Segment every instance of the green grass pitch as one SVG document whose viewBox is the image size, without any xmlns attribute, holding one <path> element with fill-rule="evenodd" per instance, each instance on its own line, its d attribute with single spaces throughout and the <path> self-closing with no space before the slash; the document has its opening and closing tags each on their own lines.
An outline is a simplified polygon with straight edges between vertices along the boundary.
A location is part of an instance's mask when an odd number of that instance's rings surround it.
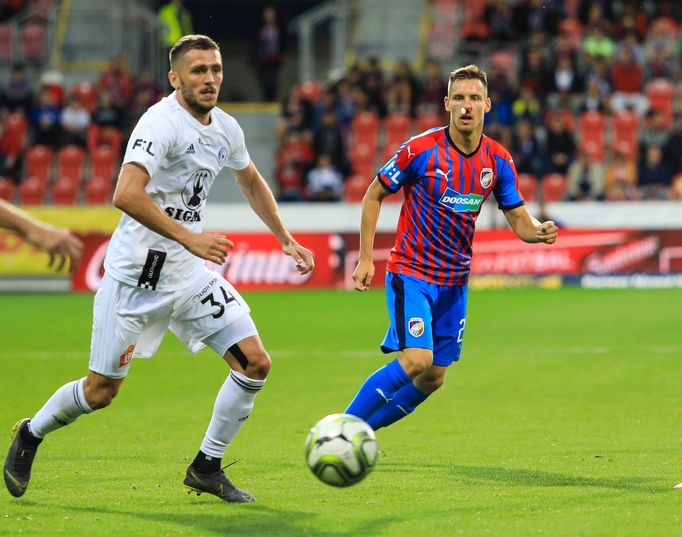
<svg viewBox="0 0 682 537">
<path fill-rule="evenodd" d="M 377 434 L 382 455 L 374 472 L 365 481 L 348 489 L 335 489 L 317 482 L 303 462 L 303 442 L 310 427 L 324 415 L 342 410 L 366 376 L 387 360 L 377 349 L 387 321 L 381 289 L 362 294 L 335 291 L 247 294 L 254 316 L 274 363 L 267 385 L 257 400 L 255 410 L 223 461 L 241 459 L 227 474 L 259 499 L 254 505 L 227 505 L 208 495 L 187 497 L 181 485 L 185 468 L 198 449 L 218 390 L 228 370 L 209 350 L 192 357 L 170 333 L 152 361 L 136 360 L 113 406 L 50 435 L 40 448 L 28 493 L 20 500 L 0 492 L 0 535 L 287 536 L 570 536 L 669 536 L 682 532 L 682 490 L 673 487 L 682 481 L 681 389 L 682 367 L 682 290 L 611 290 L 607 291 L 522 289 L 470 292 L 463 359 L 450 369 L 447 384 L 411 416 Z M 0 449 L 5 455 L 11 427 L 18 418 L 32 415 L 57 387 L 86 373 L 93 297 L 69 295 L 0 296 L 1 369 Z"/>
</svg>

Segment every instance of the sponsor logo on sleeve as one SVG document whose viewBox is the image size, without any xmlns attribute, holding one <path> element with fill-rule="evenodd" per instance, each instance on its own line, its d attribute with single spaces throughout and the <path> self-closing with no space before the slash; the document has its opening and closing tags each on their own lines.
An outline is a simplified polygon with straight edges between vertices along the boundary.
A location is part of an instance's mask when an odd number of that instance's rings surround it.
<svg viewBox="0 0 682 537">
<path fill-rule="evenodd" d="M 475 212 L 479 210 L 483 200 L 483 196 L 476 194 L 461 194 L 448 187 L 440 199 L 439 202 L 455 212 Z"/>
<path fill-rule="evenodd" d="M 152 150 L 153 142 L 138 138 L 134 140 L 132 147 L 132 151 L 138 149 L 144 151 L 151 156 L 155 156 Z"/>
</svg>

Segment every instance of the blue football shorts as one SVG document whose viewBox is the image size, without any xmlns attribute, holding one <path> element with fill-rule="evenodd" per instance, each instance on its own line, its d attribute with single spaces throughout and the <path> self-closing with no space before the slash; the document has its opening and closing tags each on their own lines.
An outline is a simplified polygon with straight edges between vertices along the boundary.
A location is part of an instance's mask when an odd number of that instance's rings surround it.
<svg viewBox="0 0 682 537">
<path fill-rule="evenodd" d="M 381 350 L 385 353 L 395 352 L 407 348 L 421 348 L 433 350 L 433 364 L 445 367 L 460 359 L 465 325 L 467 297 L 467 286 L 444 286 L 431 283 L 409 276 L 386 272 L 386 301 L 391 324 L 381 345 Z"/>
</svg>

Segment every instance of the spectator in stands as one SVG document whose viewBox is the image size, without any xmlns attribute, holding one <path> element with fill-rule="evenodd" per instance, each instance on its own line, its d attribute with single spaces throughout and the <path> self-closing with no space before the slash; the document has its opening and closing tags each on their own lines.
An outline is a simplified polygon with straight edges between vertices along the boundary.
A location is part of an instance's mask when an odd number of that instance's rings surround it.
<svg viewBox="0 0 682 537">
<path fill-rule="evenodd" d="M 33 100 L 33 92 L 27 76 L 25 66 L 21 63 L 17 63 L 12 66 L 9 80 L 6 86 L 3 88 L 2 95 L 1 107 L 6 109 L 10 112 L 15 112 L 19 111 L 28 116 Z"/>
<path fill-rule="evenodd" d="M 606 35 L 604 26 L 601 24 L 596 24 L 591 27 L 591 29 L 583 41 L 583 51 L 588 57 L 597 58 L 602 58 L 608 60 L 612 58 L 615 52 L 615 43 Z"/>
<path fill-rule="evenodd" d="M 618 57 L 623 49 L 629 49 L 633 56 L 635 63 L 641 66 L 645 65 L 646 61 L 643 47 L 640 42 L 636 32 L 633 30 L 626 33 L 622 40 L 618 41 L 616 54 Z"/>
<path fill-rule="evenodd" d="M 387 112 L 390 114 L 401 114 L 413 116 L 416 101 L 417 85 L 407 60 L 401 60 L 396 63 L 391 80 L 388 83 L 386 87 L 386 100 Z"/>
<path fill-rule="evenodd" d="M 514 13 L 509 3 L 505 0 L 494 0 L 489 2 L 484 14 L 484 19 L 489 27 L 489 36 L 491 40 L 505 42 L 513 40 L 516 35 L 516 28 L 514 24 Z"/>
<path fill-rule="evenodd" d="M 418 101 L 418 113 L 422 115 L 443 115 L 443 97 L 447 92 L 447 87 L 439 64 L 436 60 L 431 60 L 426 64 L 424 75 L 421 80 L 421 84 L 420 93 Z"/>
<path fill-rule="evenodd" d="M 637 188 L 637 166 L 634 159 L 629 156 L 629 152 L 627 144 L 622 143 L 615 147 L 606 166 L 606 189 L 605 196 L 608 201 L 618 201 L 635 200 L 639 198 L 639 192 Z"/>
<path fill-rule="evenodd" d="M 302 171 L 295 161 L 295 155 L 288 151 L 281 151 L 277 160 L 276 174 L 277 192 L 277 202 L 297 202 L 303 200 L 304 176 Z"/>
<path fill-rule="evenodd" d="M 111 127 L 121 129 L 123 116 L 120 108 L 113 103 L 108 91 L 104 90 L 98 92 L 97 105 L 92 115 L 92 122 L 97 125 L 103 127 Z"/>
<path fill-rule="evenodd" d="M 262 24 L 257 35 L 257 42 L 256 53 L 258 77 L 264 101 L 273 101 L 277 99 L 278 95 L 278 78 L 280 66 L 282 58 L 282 42 L 281 33 L 277 19 L 277 14 L 273 6 L 268 6 L 263 9 L 262 16 Z"/>
<path fill-rule="evenodd" d="M 277 127 L 277 132 L 280 139 L 286 134 L 292 132 L 307 133 L 311 134 L 313 129 L 314 115 L 314 108 L 311 102 L 303 95 L 300 85 L 294 85 L 291 88 L 287 97 L 282 106 L 282 110 Z"/>
<path fill-rule="evenodd" d="M 650 146 L 645 150 L 645 155 L 640 163 L 638 171 L 639 186 L 644 200 L 660 200 L 667 199 L 672 182 L 673 172 L 672 166 L 663 158 L 663 152 L 661 148 L 657 146 Z"/>
<path fill-rule="evenodd" d="M 546 142 L 547 166 L 548 173 L 558 173 L 564 175 L 567 173 L 569 165 L 575 157 L 575 151 L 576 149 L 574 135 L 567 127 L 564 119 L 561 114 L 553 114 L 550 119 Z"/>
<path fill-rule="evenodd" d="M 87 140 L 87 135 L 91 120 L 90 114 L 83 106 L 79 98 L 72 95 L 67 105 L 63 110 L 61 116 L 61 127 L 63 132 L 62 145 L 68 145 L 73 144 L 85 147 Z"/>
<path fill-rule="evenodd" d="M 367 61 L 362 72 L 361 84 L 364 92 L 367 96 L 367 104 L 368 110 L 378 114 L 381 117 L 385 117 L 386 113 L 385 92 L 385 82 L 383 72 L 381 68 L 379 59 L 375 57 L 371 57 Z"/>
<path fill-rule="evenodd" d="M 580 113 L 589 112 L 593 112 L 606 113 L 609 109 L 608 96 L 600 90 L 600 84 L 598 79 L 594 78 L 588 82 L 586 92 L 582 100 L 579 110 Z"/>
<path fill-rule="evenodd" d="M 682 112 L 678 112 L 674 117 L 674 122 L 667 141 L 664 147 L 664 158 L 672 165 L 675 174 L 682 172 Z"/>
<path fill-rule="evenodd" d="M 280 155 L 287 153 L 291 155 L 292 162 L 301 172 L 304 176 L 312 166 L 315 160 L 315 155 L 312 147 L 307 135 L 295 130 L 288 133 L 285 137 L 284 142 L 280 149 Z"/>
<path fill-rule="evenodd" d="M 119 56 L 110 61 L 109 68 L 101 73 L 98 84 L 98 93 L 107 92 L 113 105 L 121 109 L 131 103 L 133 87 L 132 79 L 124 65 L 123 59 Z"/>
<path fill-rule="evenodd" d="M 318 156 L 317 165 L 309 171 L 306 177 L 306 185 L 307 199 L 311 201 L 340 201 L 343 194 L 343 185 L 344 181 L 343 176 L 340 171 L 333 166 L 330 156 L 326 153 L 322 153 Z"/>
<path fill-rule="evenodd" d="M 639 116 L 643 116 L 646 112 L 648 105 L 647 99 L 642 93 L 644 75 L 642 67 L 635 62 L 634 54 L 631 49 L 626 47 L 619 50 L 618 56 L 611 69 L 611 78 L 614 92 L 611 98 L 611 107 L 614 113 L 619 113 L 628 110 L 635 110 Z"/>
<path fill-rule="evenodd" d="M 326 154 L 329 155 L 332 165 L 337 169 L 346 177 L 350 171 L 350 164 L 346 152 L 344 140 L 333 109 L 324 113 L 321 119 L 320 124 L 315 131 L 313 141 L 313 148 L 316 155 Z"/>
<path fill-rule="evenodd" d="M 666 17 L 659 17 L 653 21 L 649 27 L 644 46 L 645 58 L 646 56 L 645 65 L 648 65 L 647 79 L 662 77 L 668 78 L 673 74 L 672 69 L 675 63 L 674 58 L 677 51 L 677 44 L 675 32 L 675 23 Z"/>
<path fill-rule="evenodd" d="M 512 104 L 512 111 L 515 122 L 524 119 L 529 121 L 534 125 L 539 125 L 542 121 L 542 106 L 535 93 L 532 85 L 522 85 L 519 95 Z"/>
<path fill-rule="evenodd" d="M 548 73 L 546 67 L 543 62 L 543 51 L 539 48 L 534 47 L 529 49 L 525 60 L 522 66 L 520 76 L 520 84 L 522 88 L 528 88 L 539 98 L 543 100 L 547 92 L 546 84 L 548 77 Z"/>
<path fill-rule="evenodd" d="M 589 144 L 580 148 L 579 158 L 571 163 L 568 169 L 567 184 L 567 196 L 569 200 L 603 200 L 605 185 L 604 169 L 603 164 L 596 159 L 596 148 Z"/>
<path fill-rule="evenodd" d="M 39 101 L 31 110 L 29 118 L 34 144 L 44 144 L 56 149 L 60 143 L 61 126 L 60 121 L 61 111 L 58 105 L 55 103 L 53 94 L 47 89 L 42 89 L 39 95 Z"/>
<path fill-rule="evenodd" d="M 355 101 L 353 98 L 351 85 L 346 79 L 341 79 L 336 86 L 336 102 L 335 113 L 339 127 L 344 137 L 345 138 L 350 131 L 352 120 L 356 112 L 356 106 Z"/>
<path fill-rule="evenodd" d="M 567 55 L 560 55 L 557 60 L 553 70 L 549 71 L 549 79 L 545 82 L 545 86 L 549 92 L 547 104 L 552 108 L 556 108 L 558 102 L 562 99 L 566 97 L 574 104 L 579 99 L 578 95 L 584 91 L 584 79 L 581 73 L 575 67 L 572 62 L 571 56 Z"/>
<path fill-rule="evenodd" d="M 542 153 L 539 142 L 533 131 L 533 126 L 529 121 L 524 119 L 518 122 L 515 126 L 511 149 L 513 156 L 516 169 L 519 174 L 531 174 L 539 177 L 543 171 L 543 162 Z"/>
<path fill-rule="evenodd" d="M 639 141 L 641 154 L 645 154 L 648 148 L 653 147 L 663 149 L 667 143 L 670 136 L 669 132 L 664 125 L 662 113 L 656 109 L 652 109 L 646 114 L 645 127 L 641 129 Z"/>
<path fill-rule="evenodd" d="M 185 35 L 194 34 L 190 13 L 183 4 L 182 0 L 171 0 L 159 8 L 158 19 L 162 28 L 162 46 L 167 54 L 178 39 Z"/>
</svg>

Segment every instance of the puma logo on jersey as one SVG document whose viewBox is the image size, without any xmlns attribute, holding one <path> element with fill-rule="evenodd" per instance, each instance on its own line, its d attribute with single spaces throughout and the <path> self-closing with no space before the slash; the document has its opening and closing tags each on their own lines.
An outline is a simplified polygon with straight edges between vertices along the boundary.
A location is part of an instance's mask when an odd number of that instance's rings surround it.
<svg viewBox="0 0 682 537">
<path fill-rule="evenodd" d="M 185 154 L 192 154 L 196 153 L 195 148 L 193 143 L 186 149 Z"/>
<path fill-rule="evenodd" d="M 412 157 L 413 156 L 413 152 L 412 154 L 411 149 L 409 145 L 407 147 L 408 159 Z"/>
<path fill-rule="evenodd" d="M 439 174 L 443 176 L 446 180 L 448 179 L 450 174 L 451 174 L 451 170 L 446 171 L 448 172 L 443 172 L 442 170 L 438 169 L 436 169 L 436 174 Z"/>
</svg>

